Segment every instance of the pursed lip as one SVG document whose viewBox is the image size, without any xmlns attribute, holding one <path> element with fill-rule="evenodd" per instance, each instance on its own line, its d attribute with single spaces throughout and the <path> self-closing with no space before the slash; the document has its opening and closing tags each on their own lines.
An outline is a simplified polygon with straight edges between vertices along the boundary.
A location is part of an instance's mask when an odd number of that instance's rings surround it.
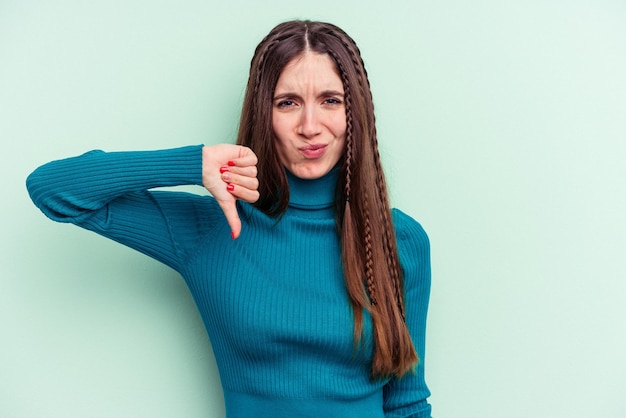
<svg viewBox="0 0 626 418">
<path fill-rule="evenodd" d="M 321 157 L 326 153 L 327 145 L 323 144 L 309 144 L 298 149 L 306 159 L 317 159 Z"/>
<path fill-rule="evenodd" d="M 309 145 L 302 147 L 299 148 L 300 151 L 315 151 L 322 148 L 324 148 L 328 145 L 320 144 L 309 144 Z"/>
</svg>

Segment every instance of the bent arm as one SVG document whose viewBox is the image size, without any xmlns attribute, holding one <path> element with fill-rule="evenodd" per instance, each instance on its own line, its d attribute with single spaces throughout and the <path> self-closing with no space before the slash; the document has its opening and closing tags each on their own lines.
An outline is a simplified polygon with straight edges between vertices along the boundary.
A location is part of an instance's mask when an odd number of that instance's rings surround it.
<svg viewBox="0 0 626 418">
<path fill-rule="evenodd" d="M 50 219 L 60 222 L 72 223 L 93 231 L 147 254 L 178 270 L 181 253 L 180 245 L 172 234 L 173 229 L 182 230 L 178 225 L 198 211 L 195 199 L 186 194 L 171 192 L 152 192 L 148 190 L 157 187 L 202 184 L 202 146 L 192 146 L 175 149 L 151 151 L 114 152 L 92 151 L 79 156 L 51 162 L 36 169 L 27 179 L 27 188 L 34 203 Z"/>
</svg>

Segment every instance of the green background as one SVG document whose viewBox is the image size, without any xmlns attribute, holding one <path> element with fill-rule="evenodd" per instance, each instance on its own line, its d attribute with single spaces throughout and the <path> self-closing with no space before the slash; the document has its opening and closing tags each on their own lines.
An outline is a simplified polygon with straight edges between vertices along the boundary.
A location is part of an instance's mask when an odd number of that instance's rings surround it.
<svg viewBox="0 0 626 418">
<path fill-rule="evenodd" d="M 0 418 L 50 417 L 224 417 L 219 378 L 206 334 L 186 287 L 176 273 L 139 254 L 77 228 L 47 221 L 30 202 L 23 184 L 27 174 L 40 163 L 97 148 L 108 150 L 149 149 L 234 140 L 248 66 L 254 47 L 273 25 L 293 17 L 329 20 L 345 28 L 360 44 L 374 91 L 382 155 L 390 183 L 393 203 L 420 221 L 431 236 L 433 273 L 426 365 L 435 416 L 442 418 L 619 417 L 626 416 L 626 237 L 626 3 L 617 0 L 441 1 L 205 1 L 195 0 L 65 1 L 0 0 L 0 135 L 3 150 L 0 261 Z"/>
</svg>

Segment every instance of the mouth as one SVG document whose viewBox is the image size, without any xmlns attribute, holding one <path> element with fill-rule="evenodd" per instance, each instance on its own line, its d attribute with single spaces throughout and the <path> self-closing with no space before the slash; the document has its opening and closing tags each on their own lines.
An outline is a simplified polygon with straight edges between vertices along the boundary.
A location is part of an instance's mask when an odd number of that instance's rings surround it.
<svg viewBox="0 0 626 418">
<path fill-rule="evenodd" d="M 311 144 L 304 147 L 298 148 L 302 151 L 313 151 L 324 148 L 327 146 L 323 144 Z"/>
<path fill-rule="evenodd" d="M 299 148 L 299 151 L 307 158 L 318 158 L 324 155 L 327 145 L 321 144 L 309 144 L 309 145 Z"/>
</svg>

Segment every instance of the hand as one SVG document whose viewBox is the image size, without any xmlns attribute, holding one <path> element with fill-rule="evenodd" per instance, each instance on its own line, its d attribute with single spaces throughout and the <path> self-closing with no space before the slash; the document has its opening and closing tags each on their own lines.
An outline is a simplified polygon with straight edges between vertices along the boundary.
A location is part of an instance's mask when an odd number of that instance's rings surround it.
<svg viewBox="0 0 626 418">
<path fill-rule="evenodd" d="M 214 197 L 223 211 L 231 230 L 232 238 L 236 239 L 241 233 L 241 222 L 236 209 L 236 200 L 240 199 L 250 203 L 256 202 L 259 198 L 257 172 L 257 157 L 251 149 L 242 146 L 229 144 L 221 144 L 210 146 L 204 146 L 202 153 L 202 177 L 203 185 Z"/>
</svg>

